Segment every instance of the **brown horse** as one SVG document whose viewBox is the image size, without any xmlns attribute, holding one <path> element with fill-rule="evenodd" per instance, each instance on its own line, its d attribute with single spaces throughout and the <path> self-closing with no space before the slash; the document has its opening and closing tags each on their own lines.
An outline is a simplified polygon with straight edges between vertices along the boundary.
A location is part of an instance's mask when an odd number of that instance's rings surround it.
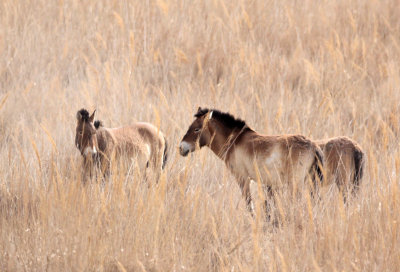
<svg viewBox="0 0 400 272">
<path fill-rule="evenodd" d="M 199 108 L 195 115 L 195 119 L 184 136 L 179 147 L 181 156 L 186 156 L 190 152 L 195 151 L 197 147 L 207 146 L 222 160 L 235 176 L 250 210 L 251 204 L 250 181 L 259 178 L 269 191 L 274 191 L 286 183 L 293 189 L 300 182 L 304 182 L 310 174 L 315 184 L 318 180 L 322 181 L 322 169 L 323 155 L 321 149 L 312 141 L 301 135 L 279 135 L 275 136 L 261 135 L 247 126 L 245 122 L 239 119 L 235 119 L 232 115 L 215 110 Z"/>
<path fill-rule="evenodd" d="M 327 185 L 332 183 L 336 183 L 339 189 L 344 193 L 344 189 L 350 189 L 354 194 L 358 189 L 363 176 L 365 160 L 365 155 L 358 143 L 351 139 L 346 137 L 337 137 L 317 141 L 316 142 L 324 152 L 324 160 L 325 170 L 324 183 Z"/>
<path fill-rule="evenodd" d="M 88 110 L 82 109 L 77 112 L 77 122 L 75 143 L 84 158 L 86 167 L 90 167 L 96 164 L 101 167 L 104 174 L 109 173 L 110 169 L 110 163 L 113 158 L 118 159 L 123 158 L 130 163 L 137 163 L 139 169 L 145 172 L 148 167 L 156 175 L 156 181 L 165 165 L 167 157 L 167 143 L 161 131 L 151 124 L 143 122 L 138 122 L 132 125 L 118 128 L 106 128 L 102 126 L 100 121 L 94 122 L 95 111 L 89 116 Z"/>
</svg>

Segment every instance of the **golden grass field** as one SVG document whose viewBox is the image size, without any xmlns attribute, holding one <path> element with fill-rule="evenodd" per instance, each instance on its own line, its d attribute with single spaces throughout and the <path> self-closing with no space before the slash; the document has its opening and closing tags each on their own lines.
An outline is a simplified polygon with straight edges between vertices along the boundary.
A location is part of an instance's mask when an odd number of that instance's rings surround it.
<svg viewBox="0 0 400 272">
<path fill-rule="evenodd" d="M 400 145 L 400 10 L 397 1 L 346 1 L 232 0 L 150 1 L 2 0 L 0 7 L 0 271 L 398 271 L 400 267 Z M 229 112 L 243 119 L 258 132 L 269 134 L 299 133 L 315 139 L 344 135 L 353 138 L 364 148 L 367 159 L 365 174 L 359 194 L 345 204 L 334 186 L 318 201 L 313 201 L 307 192 L 295 199 L 283 192 L 277 196 L 272 213 L 282 218 L 280 227 L 266 220 L 257 199 L 255 217 L 250 217 L 235 180 L 219 159 L 207 147 L 183 159 L 176 150 L 191 121 L 198 106 L 212 107 Z M 83 187 L 81 181 L 81 155 L 74 145 L 76 112 L 83 107 L 94 110 L 107 127 L 116 127 L 138 121 L 148 121 L 160 127 L 169 141 L 169 159 L 159 184 L 149 187 L 134 173 L 117 168 L 107 182 L 93 181 Z"/>
</svg>

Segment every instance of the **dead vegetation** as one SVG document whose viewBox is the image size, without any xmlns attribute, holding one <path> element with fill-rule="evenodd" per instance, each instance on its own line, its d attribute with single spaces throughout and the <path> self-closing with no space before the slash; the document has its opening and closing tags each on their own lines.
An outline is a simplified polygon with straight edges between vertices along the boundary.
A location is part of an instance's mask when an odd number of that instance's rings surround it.
<svg viewBox="0 0 400 272">
<path fill-rule="evenodd" d="M 225 1 L 221 0 L 187 1 L 160 0 L 156 1 L 21 1 L 3 0 L 0 5 L 0 170 L 0 268 L 6 271 L 396 271 L 400 265 L 400 239 L 399 234 L 400 102 L 400 10 L 396 1 L 258 1 Z M 179 157 L 176 148 L 198 106 L 216 107 L 240 117 L 260 132 L 272 134 L 299 133 L 315 139 L 343 135 L 353 138 L 362 145 L 368 157 L 365 176 L 358 196 L 345 205 L 335 189 L 328 191 L 317 205 L 306 193 L 298 200 L 282 192 L 273 205 L 274 214 L 285 220 L 279 229 L 266 221 L 258 202 L 254 219 L 248 214 L 238 186 L 223 164 L 209 151 L 203 150 L 188 158 Z M 151 122 L 160 127 L 169 140 L 170 154 L 166 170 L 158 185 L 149 188 L 133 173 L 118 168 L 107 183 L 93 182 L 84 187 L 81 183 L 81 157 L 74 145 L 75 114 L 81 107 L 96 108 L 106 126 L 118 126 L 138 120 Z"/>
</svg>

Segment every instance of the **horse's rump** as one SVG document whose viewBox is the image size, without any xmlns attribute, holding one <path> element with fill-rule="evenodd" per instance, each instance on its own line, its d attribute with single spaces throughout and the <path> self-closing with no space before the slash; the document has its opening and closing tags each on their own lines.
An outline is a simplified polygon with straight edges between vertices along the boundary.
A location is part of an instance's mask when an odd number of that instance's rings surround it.
<svg viewBox="0 0 400 272">
<path fill-rule="evenodd" d="M 344 186 L 358 186 L 363 175 L 365 156 L 360 146 L 352 139 L 345 137 L 336 137 L 317 141 L 317 143 L 322 149 L 324 154 L 326 178 L 326 184 L 335 183 L 341 188 Z"/>
</svg>

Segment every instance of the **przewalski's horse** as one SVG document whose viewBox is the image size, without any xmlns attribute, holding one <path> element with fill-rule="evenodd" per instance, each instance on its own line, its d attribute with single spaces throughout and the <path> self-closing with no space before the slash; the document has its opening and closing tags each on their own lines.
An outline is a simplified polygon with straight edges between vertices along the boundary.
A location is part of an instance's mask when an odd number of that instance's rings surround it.
<svg viewBox="0 0 400 272">
<path fill-rule="evenodd" d="M 345 137 L 336 137 L 317 141 L 316 142 L 324 153 L 324 166 L 325 171 L 324 182 L 327 185 L 333 183 L 337 184 L 339 190 L 344 193 L 345 189 L 350 189 L 354 194 L 358 189 L 363 176 L 365 161 L 365 155 L 361 147 L 352 139 Z"/>
<path fill-rule="evenodd" d="M 249 210 L 252 210 L 251 205 L 250 180 L 256 180 L 259 175 L 263 184 L 272 193 L 286 183 L 293 189 L 299 181 L 305 183 L 306 179 L 310 174 L 315 183 L 323 178 L 322 171 L 323 155 L 321 149 L 312 141 L 301 135 L 283 135 L 271 136 L 259 134 L 246 125 L 244 121 L 235 118 L 228 113 L 223 113 L 217 110 L 199 108 L 194 117 L 196 118 L 181 141 L 179 148 L 181 156 L 187 156 L 188 153 L 204 146 L 208 147 L 222 160 L 235 176 L 245 199 Z"/>
<path fill-rule="evenodd" d="M 144 172 L 148 169 L 155 175 L 157 181 L 160 174 L 165 165 L 167 158 L 167 144 L 162 132 L 151 124 L 143 122 L 138 122 L 132 125 L 118 128 L 106 128 L 102 126 L 100 121 L 94 122 L 95 111 L 89 116 L 88 110 L 82 109 L 77 112 L 77 122 L 75 143 L 84 158 L 86 166 L 90 167 L 94 164 L 100 165 L 104 175 L 110 171 L 110 163 L 112 159 L 123 159 L 130 163 L 136 162 L 140 170 Z"/>
</svg>

